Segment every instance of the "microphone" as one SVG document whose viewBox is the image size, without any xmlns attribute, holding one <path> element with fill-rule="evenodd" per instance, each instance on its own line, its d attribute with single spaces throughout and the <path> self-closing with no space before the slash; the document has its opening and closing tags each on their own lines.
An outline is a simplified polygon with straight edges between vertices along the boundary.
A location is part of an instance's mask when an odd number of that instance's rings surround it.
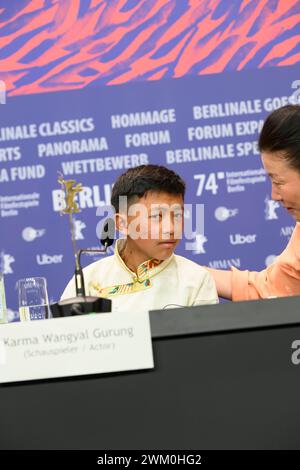
<svg viewBox="0 0 300 470">
<path fill-rule="evenodd" d="M 106 248 L 110 247 L 114 242 L 115 236 L 115 222 L 113 218 L 108 218 L 105 223 L 102 231 L 100 241 L 102 245 Z"/>
<path fill-rule="evenodd" d="M 100 240 L 101 243 L 104 247 L 104 249 L 82 249 L 77 252 L 76 257 L 75 279 L 76 295 L 78 297 L 85 297 L 85 288 L 83 272 L 81 264 L 81 255 L 89 253 L 106 253 L 108 247 L 114 243 L 115 233 L 115 224 L 114 219 L 108 218 L 105 223 L 102 230 Z"/>
<path fill-rule="evenodd" d="M 83 270 L 81 264 L 81 254 L 96 253 L 105 254 L 109 246 L 110 246 L 114 243 L 115 233 L 115 223 L 113 218 L 108 218 L 104 225 L 101 233 L 100 242 L 104 247 L 103 249 L 81 249 L 76 253 L 75 262 L 75 279 L 76 297 L 63 300 L 51 305 L 51 310 L 54 317 L 61 317 L 79 315 L 91 313 L 106 313 L 111 312 L 111 307 L 112 303 L 110 299 L 98 297 L 86 296 Z"/>
</svg>

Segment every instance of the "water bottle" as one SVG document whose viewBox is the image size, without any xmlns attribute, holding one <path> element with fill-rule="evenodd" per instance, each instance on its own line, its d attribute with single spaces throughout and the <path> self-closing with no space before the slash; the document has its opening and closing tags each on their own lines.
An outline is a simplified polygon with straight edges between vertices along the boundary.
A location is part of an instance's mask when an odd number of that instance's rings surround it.
<svg viewBox="0 0 300 470">
<path fill-rule="evenodd" d="M 4 282 L 4 278 L 2 273 L 0 271 L 0 324 L 3 323 L 7 323 L 7 311 L 5 293 Z"/>
</svg>

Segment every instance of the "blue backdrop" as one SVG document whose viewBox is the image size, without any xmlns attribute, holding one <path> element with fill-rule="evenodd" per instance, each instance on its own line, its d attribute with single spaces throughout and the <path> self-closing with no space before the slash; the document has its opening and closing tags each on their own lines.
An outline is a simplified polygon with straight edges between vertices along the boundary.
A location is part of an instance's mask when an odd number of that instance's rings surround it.
<svg viewBox="0 0 300 470">
<path fill-rule="evenodd" d="M 187 249 L 187 239 L 181 242 L 178 252 L 201 264 L 224 269 L 234 266 L 243 269 L 263 269 L 286 245 L 294 224 L 294 220 L 270 199 L 270 185 L 262 166 L 256 143 L 264 118 L 275 108 L 298 99 L 300 72 L 297 60 L 287 66 L 277 67 L 274 61 L 265 68 L 254 64 L 250 67 L 238 67 L 242 60 L 240 51 L 234 67 L 217 70 L 217 66 L 229 50 L 225 47 L 209 60 L 216 68 L 199 76 L 199 66 L 192 65 L 188 73 L 175 74 L 177 70 L 157 76 L 160 65 L 149 81 L 147 73 L 140 79 L 137 74 L 126 79 L 117 67 L 117 58 L 124 53 L 119 39 L 119 48 L 114 57 L 114 77 L 123 77 L 119 84 L 112 83 L 113 72 L 98 75 L 92 82 L 73 83 L 60 77 L 60 83 L 48 79 L 46 90 L 40 89 L 39 73 L 47 73 L 41 64 L 29 70 L 27 66 L 52 48 L 54 43 L 23 61 L 21 79 L 17 73 L 2 72 L 2 77 L 8 88 L 6 103 L 1 103 L 0 146 L 0 255 L 5 277 L 7 299 L 10 310 L 17 311 L 18 303 L 15 285 L 18 279 L 31 276 L 46 276 L 51 302 L 58 299 L 75 268 L 67 217 L 60 217 L 62 194 L 57 180 L 58 172 L 83 184 L 84 190 L 77 199 L 82 210 L 76 217 L 76 235 L 78 247 L 94 247 L 98 245 L 96 229 L 99 218 L 96 214 L 97 207 L 109 203 L 111 187 L 118 176 L 128 168 L 145 163 L 155 163 L 169 166 L 187 181 L 186 203 L 204 203 L 204 234 L 194 233 L 191 249 Z M 80 2 L 81 18 L 94 8 L 108 2 Z M 0 29 L 0 38 L 14 33 L 13 26 L 16 19 L 3 18 L 7 30 Z M 133 9 L 144 2 L 111 2 L 121 4 Z M 224 12 L 223 32 L 230 15 Z M 86 70 L 81 77 L 92 77 L 92 70 Z M 44 2 L 44 13 L 54 2 Z M 128 49 L 134 38 L 127 37 Z M 2 61 L 8 57 L 8 49 L 5 56 L 2 49 Z M 85 264 L 97 259 L 85 258 Z M 183 19 L 184 11 L 177 15 Z M 22 21 L 28 26 L 28 18 Z M 134 65 L 128 69 L 133 73 Z M 194 8 L 191 1 L 188 8 Z M 162 2 L 171 5 L 175 2 Z"/>
</svg>

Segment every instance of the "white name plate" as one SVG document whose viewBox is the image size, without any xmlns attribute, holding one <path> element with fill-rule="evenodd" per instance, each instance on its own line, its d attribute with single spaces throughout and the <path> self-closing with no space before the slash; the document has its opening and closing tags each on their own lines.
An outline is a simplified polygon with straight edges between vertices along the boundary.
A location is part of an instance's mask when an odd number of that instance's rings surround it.
<svg viewBox="0 0 300 470">
<path fill-rule="evenodd" d="M 153 368 L 154 366 L 149 316 L 148 312 L 140 312 L 136 313 L 117 313 L 85 315 L 74 317 L 51 319 L 0 325 L 0 383 L 34 380 L 52 378 L 135 370 Z"/>
</svg>

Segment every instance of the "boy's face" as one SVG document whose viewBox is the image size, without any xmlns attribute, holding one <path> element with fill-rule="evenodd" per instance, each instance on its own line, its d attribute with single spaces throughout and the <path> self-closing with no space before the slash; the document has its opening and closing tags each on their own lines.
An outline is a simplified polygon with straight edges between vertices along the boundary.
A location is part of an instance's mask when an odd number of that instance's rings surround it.
<svg viewBox="0 0 300 470">
<path fill-rule="evenodd" d="M 153 258 L 160 260 L 164 260 L 170 257 L 182 237 L 183 227 L 183 219 L 184 203 L 181 195 L 171 194 L 163 192 L 149 191 L 141 198 L 137 198 L 128 208 L 127 220 L 120 214 L 117 220 L 117 227 L 130 241 L 131 248 L 136 252 L 140 254 L 142 258 L 148 259 Z"/>
</svg>

